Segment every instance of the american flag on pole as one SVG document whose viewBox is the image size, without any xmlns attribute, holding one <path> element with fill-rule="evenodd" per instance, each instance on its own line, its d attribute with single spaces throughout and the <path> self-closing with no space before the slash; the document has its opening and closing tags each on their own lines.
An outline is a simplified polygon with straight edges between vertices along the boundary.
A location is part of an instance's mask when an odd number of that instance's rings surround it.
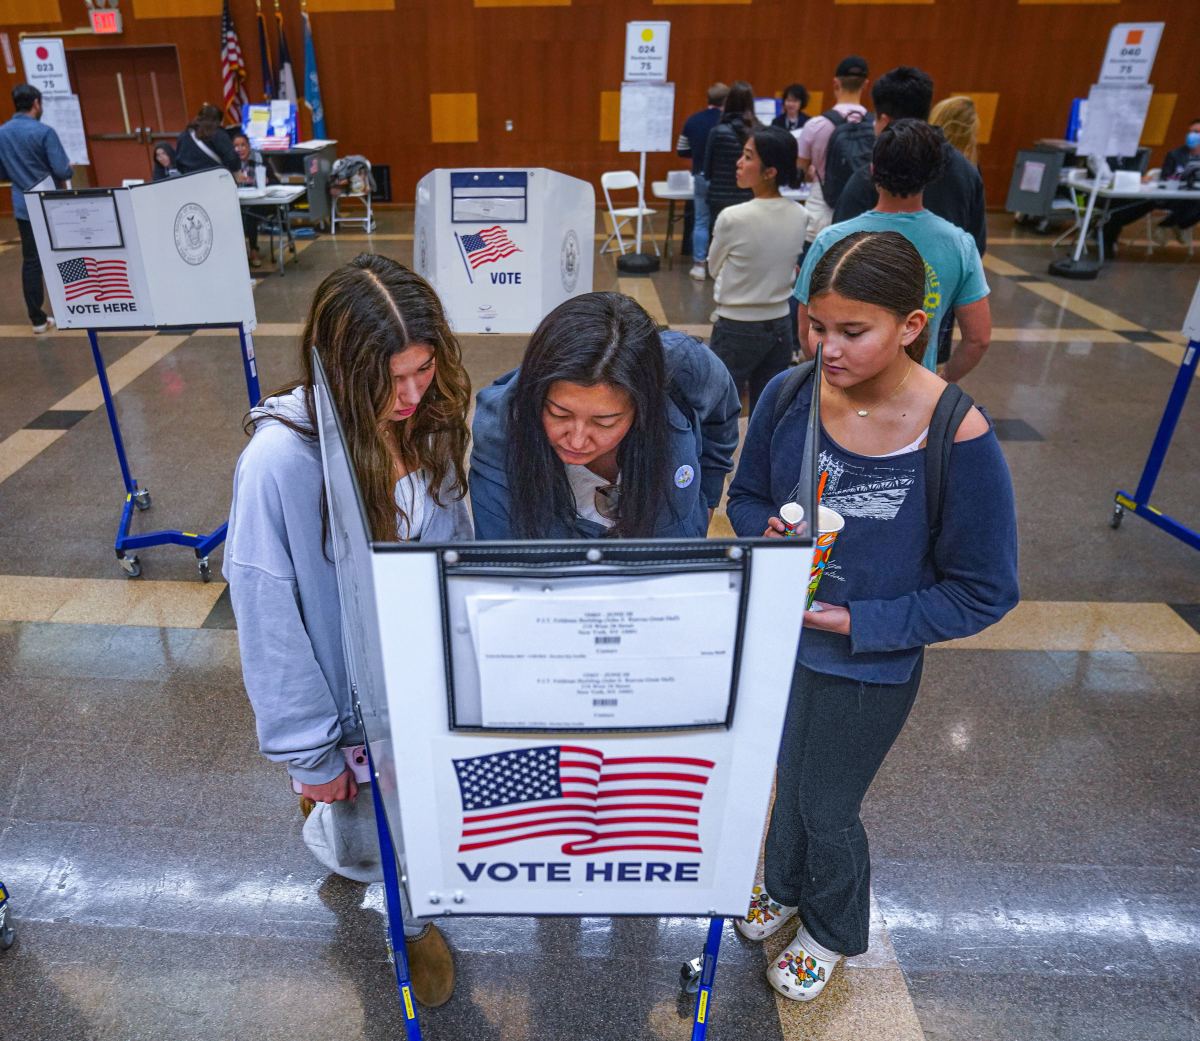
<svg viewBox="0 0 1200 1041">
<path fill-rule="evenodd" d="M 246 71 L 239 40 L 229 10 L 228 0 L 224 1 L 221 35 L 221 50 L 224 114 L 227 123 L 241 122 L 241 106 L 249 100 L 245 87 Z"/>
<path fill-rule="evenodd" d="M 127 266 L 125 260 L 97 260 L 91 257 L 78 257 L 56 264 L 63 284 L 65 299 L 69 301 L 88 296 L 99 302 L 116 299 L 135 299 L 129 284 Z"/>
<path fill-rule="evenodd" d="M 534 839 L 563 837 L 562 854 L 579 856 L 636 850 L 701 853 L 699 826 L 700 805 L 715 762 L 707 759 L 675 756 L 635 756 L 607 757 L 599 750 L 580 746 L 566 745 L 524 748 L 453 761 L 464 811 L 459 852 L 467 852 Z"/>
<path fill-rule="evenodd" d="M 460 238 L 471 269 L 475 269 L 484 264 L 500 260 L 520 250 L 511 240 L 503 226 L 497 225 L 482 230 L 476 233 L 463 234 Z"/>
</svg>

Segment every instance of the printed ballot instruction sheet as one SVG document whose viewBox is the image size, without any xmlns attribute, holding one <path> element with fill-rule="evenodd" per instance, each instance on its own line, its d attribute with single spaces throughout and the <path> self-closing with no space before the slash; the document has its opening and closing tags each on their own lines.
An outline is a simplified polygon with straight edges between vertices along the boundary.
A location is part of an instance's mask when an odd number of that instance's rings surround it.
<svg viewBox="0 0 1200 1041">
<path fill-rule="evenodd" d="M 708 575 L 702 588 L 684 592 L 652 579 L 580 595 L 486 594 L 467 596 L 465 603 L 480 673 L 482 725 L 492 727 L 655 727 L 719 725 L 727 721 L 735 653 L 739 594 L 724 575 Z"/>
<path fill-rule="evenodd" d="M 84 192 L 41 199 L 52 250 L 70 250 L 123 247 L 123 240 L 114 197 L 111 191 Z"/>
</svg>

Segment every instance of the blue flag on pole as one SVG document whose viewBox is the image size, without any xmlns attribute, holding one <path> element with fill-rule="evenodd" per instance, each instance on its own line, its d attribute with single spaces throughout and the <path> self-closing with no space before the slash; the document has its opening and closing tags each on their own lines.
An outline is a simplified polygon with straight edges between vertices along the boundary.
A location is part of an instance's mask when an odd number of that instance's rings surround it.
<svg viewBox="0 0 1200 1041">
<path fill-rule="evenodd" d="M 304 46 L 304 100 L 311 113 L 313 138 L 324 139 L 326 135 L 325 119 L 321 97 L 310 20 L 305 12 L 302 16 L 303 22 Z"/>
<path fill-rule="evenodd" d="M 260 10 L 257 16 L 263 84 L 264 99 L 270 102 L 275 96 L 275 74 L 272 65 L 267 33 L 265 18 Z"/>
</svg>

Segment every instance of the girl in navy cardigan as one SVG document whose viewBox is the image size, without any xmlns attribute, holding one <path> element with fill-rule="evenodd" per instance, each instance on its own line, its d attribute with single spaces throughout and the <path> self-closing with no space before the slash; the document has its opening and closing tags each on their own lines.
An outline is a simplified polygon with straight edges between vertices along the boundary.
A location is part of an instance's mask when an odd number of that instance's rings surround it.
<svg viewBox="0 0 1200 1041">
<path fill-rule="evenodd" d="M 1010 475 L 992 427 L 982 412 L 972 407 L 954 435 L 938 534 L 933 540 L 925 495 L 926 450 L 931 415 L 947 384 L 920 364 L 927 337 L 924 261 L 910 242 L 896 232 L 852 234 L 835 245 L 815 268 L 810 301 L 811 339 L 823 341 L 820 469 L 828 474 L 822 502 L 845 518 L 819 589 L 822 610 L 807 612 L 780 750 L 776 796 L 767 837 L 764 879 L 754 890 L 740 932 L 754 940 L 768 937 L 794 916 L 800 919 L 795 939 L 768 968 L 769 984 L 789 999 L 810 1000 L 820 993 L 839 959 L 867 950 L 870 872 L 867 837 L 859 815 L 862 799 L 907 718 L 918 691 L 925 645 L 975 634 L 1000 619 L 1018 600 L 1016 522 Z M 751 418 L 737 474 L 730 487 L 728 513 L 739 536 L 778 536 L 783 532 L 778 506 L 792 498 L 803 454 L 814 381 L 808 380 L 775 423 L 782 373 L 768 384 Z"/>
</svg>

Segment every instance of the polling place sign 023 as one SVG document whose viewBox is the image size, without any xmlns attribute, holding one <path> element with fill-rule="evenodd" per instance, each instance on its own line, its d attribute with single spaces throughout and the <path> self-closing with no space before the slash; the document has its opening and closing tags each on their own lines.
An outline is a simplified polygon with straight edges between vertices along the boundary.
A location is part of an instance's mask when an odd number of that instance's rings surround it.
<svg viewBox="0 0 1200 1041">
<path fill-rule="evenodd" d="M 44 95 L 71 94 L 64 44 L 60 38 L 28 38 L 20 41 L 20 48 L 27 81 Z"/>
<path fill-rule="evenodd" d="M 666 82 L 670 34 L 670 23 L 665 21 L 651 22 L 627 22 L 624 82 Z"/>
</svg>

